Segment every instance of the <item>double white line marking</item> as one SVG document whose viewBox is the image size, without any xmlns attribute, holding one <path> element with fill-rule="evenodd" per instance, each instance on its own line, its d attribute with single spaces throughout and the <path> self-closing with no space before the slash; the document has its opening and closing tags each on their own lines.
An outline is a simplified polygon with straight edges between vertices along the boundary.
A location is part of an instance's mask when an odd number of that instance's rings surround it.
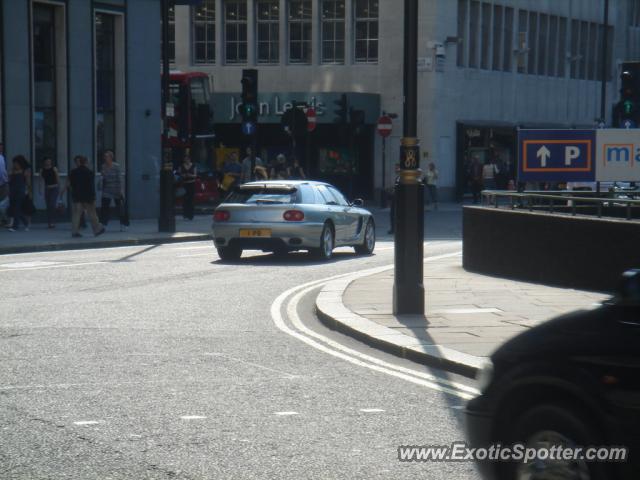
<svg viewBox="0 0 640 480">
<path fill-rule="evenodd" d="M 347 347 L 325 336 L 306 327 L 302 322 L 297 312 L 299 303 L 302 298 L 316 288 L 330 281 L 355 275 L 348 273 L 306 283 L 288 290 L 279 295 L 271 306 L 271 316 L 276 326 L 285 333 L 323 352 L 356 365 L 399 378 L 424 387 L 464 399 L 470 399 L 479 393 L 477 389 L 460 383 L 454 382 L 426 373 L 395 365 Z M 461 255 L 457 252 L 427 258 L 424 262 L 431 262 L 441 259 Z M 361 276 L 387 270 L 392 267 L 386 266 L 360 272 L 356 275 Z M 282 313 L 286 301 L 286 315 L 292 326 L 287 325 Z"/>
</svg>

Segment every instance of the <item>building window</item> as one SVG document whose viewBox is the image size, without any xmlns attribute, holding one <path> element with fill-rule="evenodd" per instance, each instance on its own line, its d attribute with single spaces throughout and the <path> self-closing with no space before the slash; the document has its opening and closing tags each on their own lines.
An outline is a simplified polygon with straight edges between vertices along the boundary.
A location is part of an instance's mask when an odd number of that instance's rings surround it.
<svg viewBox="0 0 640 480">
<path fill-rule="evenodd" d="M 490 69 L 489 59 L 490 55 L 491 13 L 492 9 L 491 5 L 487 3 L 482 3 L 482 16 L 481 27 L 482 31 L 481 36 L 481 69 Z"/>
<path fill-rule="evenodd" d="M 194 64 L 214 64 L 216 60 L 215 55 L 216 23 L 215 0 L 204 0 L 200 5 L 193 8 L 193 40 Z"/>
<path fill-rule="evenodd" d="M 497 71 L 501 70 L 502 50 L 503 22 L 503 7 L 496 4 L 493 8 L 493 54 L 492 69 Z"/>
<path fill-rule="evenodd" d="M 279 62 L 279 0 L 256 0 L 256 7 L 257 45 L 257 62 L 263 64 L 275 64 Z"/>
<path fill-rule="evenodd" d="M 289 7 L 288 16 L 289 38 L 289 62 L 307 64 L 311 62 L 311 41 L 312 25 L 311 21 L 312 13 L 312 2 L 309 0 L 290 0 L 288 5 Z"/>
<path fill-rule="evenodd" d="M 458 0 L 457 36 L 459 40 L 457 48 L 457 67 L 466 67 L 465 54 L 467 47 L 467 20 L 468 0 Z"/>
<path fill-rule="evenodd" d="M 468 66 L 471 68 L 478 68 L 478 51 L 480 23 L 480 3 L 477 1 L 471 1 L 469 19 L 470 23 L 469 32 L 469 53 Z"/>
<path fill-rule="evenodd" d="M 378 17 L 379 13 L 378 4 L 378 0 L 355 0 L 355 62 L 372 63 L 378 61 Z"/>
<path fill-rule="evenodd" d="M 175 6 L 171 5 L 169 8 L 168 17 L 169 37 L 168 41 L 169 45 L 168 47 L 169 59 L 170 63 L 175 63 Z"/>
<path fill-rule="evenodd" d="M 96 92 L 96 151 L 99 163 L 105 150 L 116 151 L 116 137 L 115 66 L 115 23 L 113 15 L 97 12 L 95 16 L 95 60 L 96 70 L 95 74 Z"/>
<path fill-rule="evenodd" d="M 506 7 L 504 11 L 504 28 L 503 51 L 503 70 L 509 72 L 511 71 L 512 67 L 513 43 L 513 32 L 514 12 L 513 8 Z"/>
<path fill-rule="evenodd" d="M 323 0 L 321 9 L 322 21 L 322 63 L 344 63 L 345 41 L 345 0 Z"/>
<path fill-rule="evenodd" d="M 529 16 L 528 45 L 529 49 L 528 56 L 528 74 L 537 74 L 537 66 L 536 62 L 537 58 L 537 53 L 538 21 L 538 12 L 529 12 Z"/>
<path fill-rule="evenodd" d="M 247 59 L 247 5 L 245 0 L 226 0 L 225 5 L 225 60 L 227 64 L 239 64 L 246 63 Z"/>
<path fill-rule="evenodd" d="M 556 68 L 558 53 L 558 16 L 550 16 L 549 19 L 549 43 L 548 41 L 549 49 L 547 55 L 547 74 L 550 76 L 556 76 L 557 72 Z"/>
<path fill-rule="evenodd" d="M 34 101 L 33 121 L 35 150 L 35 171 L 40 170 L 44 157 L 51 157 L 55 163 L 57 159 L 57 120 L 56 51 L 55 6 L 43 4 L 34 4 L 33 11 L 33 63 Z"/>
<path fill-rule="evenodd" d="M 557 72 L 557 76 L 561 77 L 565 77 L 566 65 L 566 54 L 567 50 L 566 46 L 567 32 L 567 18 L 563 17 L 559 17 L 558 40 L 558 53 Z"/>
</svg>

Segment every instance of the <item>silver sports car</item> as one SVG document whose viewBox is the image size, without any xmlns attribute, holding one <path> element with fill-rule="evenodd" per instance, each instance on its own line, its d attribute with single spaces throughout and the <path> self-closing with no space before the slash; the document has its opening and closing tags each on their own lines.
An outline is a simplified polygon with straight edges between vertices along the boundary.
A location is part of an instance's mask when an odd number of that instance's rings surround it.
<svg viewBox="0 0 640 480">
<path fill-rule="evenodd" d="M 353 246 L 358 254 L 371 254 L 375 246 L 375 226 L 372 214 L 361 207 L 363 201 L 357 200 L 350 204 L 333 185 L 320 182 L 300 180 L 296 181 L 274 180 L 250 182 L 242 185 L 227 197 L 225 201 L 216 208 L 212 225 L 214 242 L 221 260 L 234 260 L 239 258 L 244 250 L 258 250 L 282 253 L 298 250 L 306 250 L 322 259 L 330 259 L 335 246 Z"/>
</svg>

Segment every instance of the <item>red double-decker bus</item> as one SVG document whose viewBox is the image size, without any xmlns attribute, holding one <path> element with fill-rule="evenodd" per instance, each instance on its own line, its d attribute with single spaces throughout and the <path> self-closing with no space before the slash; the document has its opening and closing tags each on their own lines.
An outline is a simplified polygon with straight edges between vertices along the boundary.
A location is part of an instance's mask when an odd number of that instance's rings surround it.
<svg viewBox="0 0 640 480">
<path fill-rule="evenodd" d="M 177 170 L 185 155 L 189 154 L 197 168 L 198 174 L 195 187 L 195 204 L 216 202 L 219 198 L 217 176 L 215 170 L 215 139 L 213 117 L 213 109 L 208 75 L 201 72 L 191 72 L 171 71 L 170 76 L 170 106 L 167 110 L 168 123 L 169 127 L 166 141 L 171 148 L 174 170 Z"/>
</svg>

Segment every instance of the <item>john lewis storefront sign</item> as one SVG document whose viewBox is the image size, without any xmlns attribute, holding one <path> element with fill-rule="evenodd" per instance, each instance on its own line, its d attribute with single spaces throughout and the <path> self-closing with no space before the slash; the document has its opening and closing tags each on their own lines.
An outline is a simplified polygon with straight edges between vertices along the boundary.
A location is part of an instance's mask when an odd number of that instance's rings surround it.
<svg viewBox="0 0 640 480">
<path fill-rule="evenodd" d="M 294 101 L 307 103 L 316 110 L 317 124 L 331 124 L 334 120 L 334 101 L 339 100 L 342 92 L 334 93 L 282 92 L 266 92 L 258 95 L 259 107 L 259 122 L 264 123 L 279 123 L 283 113 L 292 107 Z M 241 100 L 240 93 L 216 93 L 213 95 L 215 124 L 240 123 L 240 112 Z M 358 93 L 347 93 L 348 106 L 365 111 L 365 124 L 375 124 L 380 112 L 380 98 L 378 94 Z"/>
</svg>

